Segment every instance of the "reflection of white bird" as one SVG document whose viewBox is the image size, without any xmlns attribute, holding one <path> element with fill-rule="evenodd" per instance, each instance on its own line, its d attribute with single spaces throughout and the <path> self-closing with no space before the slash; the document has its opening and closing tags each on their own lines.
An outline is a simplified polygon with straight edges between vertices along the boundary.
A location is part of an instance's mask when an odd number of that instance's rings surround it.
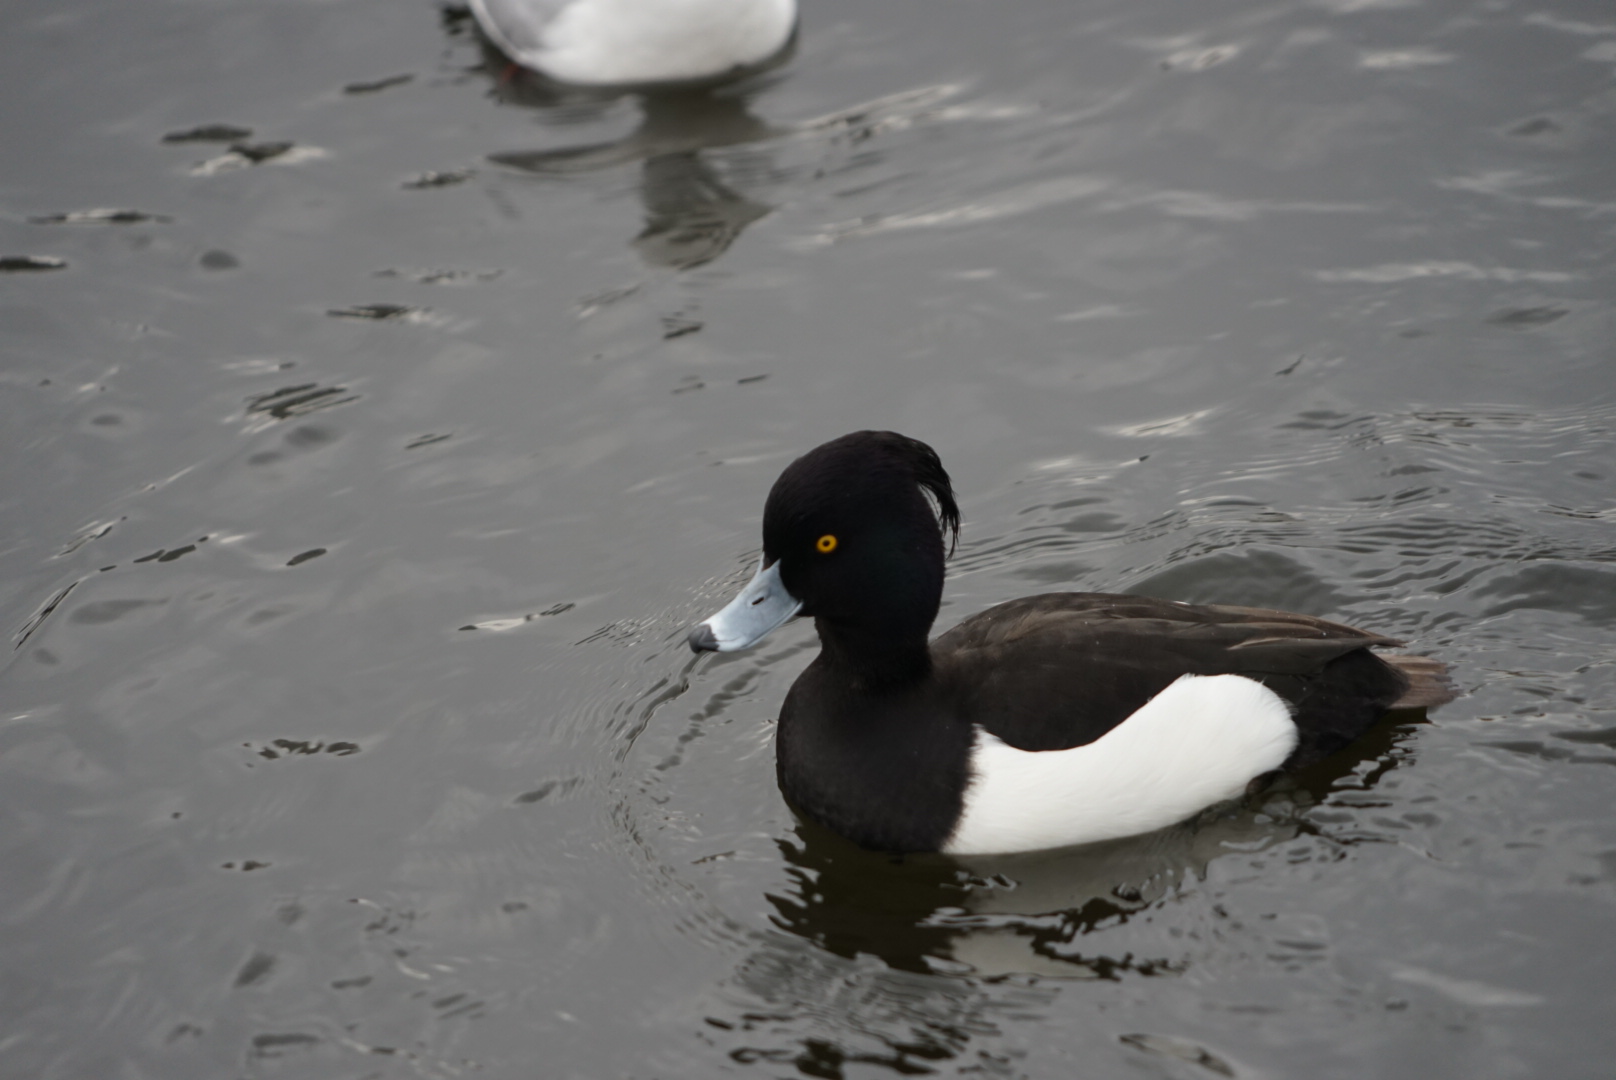
<svg viewBox="0 0 1616 1080">
<path fill-rule="evenodd" d="M 471 8 L 483 32 L 502 51 L 518 63 L 564 83 L 599 86 L 706 81 L 752 70 L 781 54 L 791 40 L 797 19 L 796 0 L 470 0 Z"/>
<path fill-rule="evenodd" d="M 722 255 L 747 226 L 772 209 L 727 186 L 724 169 L 702 159 L 702 150 L 738 146 L 763 140 L 775 132 L 748 112 L 742 96 L 701 92 L 646 94 L 643 98 L 644 119 L 637 131 L 611 143 L 489 155 L 491 162 L 538 175 L 556 175 L 610 168 L 634 161 L 643 161 L 641 191 L 646 213 L 645 228 L 632 244 L 648 264 L 686 269 L 704 264 Z"/>
</svg>

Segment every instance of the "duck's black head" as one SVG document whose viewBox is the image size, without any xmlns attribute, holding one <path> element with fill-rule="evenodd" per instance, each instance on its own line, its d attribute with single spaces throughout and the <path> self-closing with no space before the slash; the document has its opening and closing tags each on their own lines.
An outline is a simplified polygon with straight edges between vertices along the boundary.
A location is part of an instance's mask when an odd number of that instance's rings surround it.
<svg viewBox="0 0 1616 1080">
<path fill-rule="evenodd" d="M 856 625 L 893 633 L 926 633 L 935 617 L 942 592 L 946 534 L 957 537 L 959 513 L 947 474 L 932 447 L 893 432 L 861 431 L 827 442 L 790 464 L 767 496 L 763 521 L 764 562 L 779 562 L 781 582 L 790 594 L 803 602 L 801 613 L 839 627 Z"/>
<path fill-rule="evenodd" d="M 926 635 L 938 611 L 943 584 L 946 537 L 951 547 L 959 531 L 959 513 L 947 474 L 934 451 L 924 443 L 892 432 L 859 431 L 825 443 L 789 465 L 770 490 L 763 515 L 763 567 L 737 600 L 692 632 L 692 648 L 729 650 L 747 647 L 796 612 L 816 619 L 828 650 L 864 658 L 898 649 L 924 651 Z"/>
</svg>

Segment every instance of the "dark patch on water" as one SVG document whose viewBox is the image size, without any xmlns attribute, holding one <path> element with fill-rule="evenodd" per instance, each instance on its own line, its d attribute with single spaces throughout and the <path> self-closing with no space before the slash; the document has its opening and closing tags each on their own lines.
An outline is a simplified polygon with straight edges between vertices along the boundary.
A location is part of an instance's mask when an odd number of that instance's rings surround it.
<svg viewBox="0 0 1616 1080">
<path fill-rule="evenodd" d="M 0 273 L 50 272 L 66 269 L 68 265 L 67 260 L 52 256 L 15 255 L 11 256 L 0 256 Z"/>
<path fill-rule="evenodd" d="M 301 1033 L 256 1034 L 251 1041 L 253 1056 L 259 1058 L 276 1058 L 284 1056 L 291 1051 L 306 1049 L 315 1045 L 320 1041 L 317 1036 Z"/>
<path fill-rule="evenodd" d="M 265 980 L 272 972 L 276 965 L 276 959 L 273 955 L 256 951 L 243 965 L 236 975 L 233 985 L 238 988 L 255 985 Z"/>
<path fill-rule="evenodd" d="M 380 278 L 404 278 L 421 284 L 436 285 L 453 285 L 492 281 L 502 276 L 505 271 L 498 269 L 458 269 L 436 268 L 410 269 L 386 268 L 374 272 L 374 276 Z"/>
<path fill-rule="evenodd" d="M 357 754 L 361 748 L 357 743 L 345 740 L 322 741 L 276 738 L 255 748 L 250 742 L 242 745 L 253 750 L 258 757 L 271 761 L 294 757 L 312 757 L 324 755 L 343 757 Z"/>
<path fill-rule="evenodd" d="M 284 443 L 296 449 L 307 450 L 337 442 L 340 437 L 339 433 L 328 428 L 312 424 L 300 424 L 287 432 L 284 437 Z"/>
<path fill-rule="evenodd" d="M 63 212 L 34 217 L 29 220 L 36 224 L 96 225 L 127 225 L 151 223 L 167 223 L 174 220 L 165 215 L 130 209 L 97 208 L 87 210 Z"/>
<path fill-rule="evenodd" d="M 336 318 L 378 321 L 403 320 L 419 314 L 424 310 L 413 306 L 385 303 L 357 305 L 344 308 L 328 309 L 327 315 Z"/>
<path fill-rule="evenodd" d="M 214 123 L 165 134 L 160 141 L 167 143 L 219 142 L 224 143 L 239 142 L 250 138 L 253 133 L 252 129 L 228 124 Z"/>
<path fill-rule="evenodd" d="M 1510 136 L 1520 138 L 1530 138 L 1557 133 L 1562 130 L 1561 126 L 1549 117 L 1535 117 L 1520 122 L 1508 128 L 1505 132 Z"/>
<path fill-rule="evenodd" d="M 704 323 L 699 320 L 680 315 L 662 317 L 663 332 L 662 336 L 664 340 L 671 340 L 698 332 L 703 328 Z"/>
<path fill-rule="evenodd" d="M 131 560 L 132 564 L 143 564 L 153 562 L 168 563 L 197 550 L 197 544 L 188 544 L 175 549 L 160 549 L 152 553 Z M 203 537 L 198 543 L 204 542 L 207 538 Z"/>
<path fill-rule="evenodd" d="M 1529 329 L 1550 324 L 1562 318 L 1570 313 L 1569 309 L 1549 306 L 1538 306 L 1527 308 L 1509 309 L 1490 316 L 1487 321 L 1491 324 L 1512 329 Z"/>
<path fill-rule="evenodd" d="M 86 545 L 96 540 L 102 539 L 110 533 L 118 522 L 108 522 L 104 524 L 92 525 L 56 554 L 57 558 L 65 557 L 77 551 Z M 118 518 L 119 523 L 126 519 Z"/>
<path fill-rule="evenodd" d="M 581 778 L 574 778 L 546 781 L 535 788 L 516 797 L 513 802 L 519 805 L 530 805 L 562 798 L 579 787 L 583 782 Z"/>
<path fill-rule="evenodd" d="M 304 383 L 249 397 L 246 410 L 247 414 L 264 413 L 277 420 L 282 420 L 359 400 L 357 395 L 341 396 L 348 393 L 347 388 L 340 386 L 323 387 L 315 383 Z"/>
<path fill-rule="evenodd" d="M 374 80 L 351 83 L 344 86 L 343 93 L 350 95 L 368 95 L 413 82 L 415 75 L 406 73 Z"/>
<path fill-rule="evenodd" d="M 75 581 L 66 586 L 53 595 L 31 616 L 14 637 L 15 648 L 20 648 L 81 582 Z"/>
<path fill-rule="evenodd" d="M 229 148 L 230 153 L 239 157 L 252 164 L 261 164 L 277 159 L 292 150 L 296 143 L 288 140 L 280 140 L 255 143 L 236 143 Z"/>
</svg>

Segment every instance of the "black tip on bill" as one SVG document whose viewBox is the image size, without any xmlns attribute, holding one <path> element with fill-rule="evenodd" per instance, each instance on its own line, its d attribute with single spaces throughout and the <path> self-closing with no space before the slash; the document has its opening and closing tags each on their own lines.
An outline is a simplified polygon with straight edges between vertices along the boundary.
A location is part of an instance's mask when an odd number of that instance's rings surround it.
<svg viewBox="0 0 1616 1080">
<path fill-rule="evenodd" d="M 719 651 L 719 643 L 711 627 L 704 623 L 694 628 L 689 634 L 687 640 L 692 651 L 698 654 L 707 651 Z"/>
</svg>

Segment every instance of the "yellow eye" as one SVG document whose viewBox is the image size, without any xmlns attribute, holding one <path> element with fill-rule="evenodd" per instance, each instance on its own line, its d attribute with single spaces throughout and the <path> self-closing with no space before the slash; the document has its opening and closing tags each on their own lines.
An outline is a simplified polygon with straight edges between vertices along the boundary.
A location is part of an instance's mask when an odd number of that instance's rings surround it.
<svg viewBox="0 0 1616 1080">
<path fill-rule="evenodd" d="M 838 544 L 838 540 L 836 536 L 831 534 L 827 534 L 820 537 L 817 541 L 815 546 L 818 552 L 827 554 L 834 551 Z"/>
</svg>

